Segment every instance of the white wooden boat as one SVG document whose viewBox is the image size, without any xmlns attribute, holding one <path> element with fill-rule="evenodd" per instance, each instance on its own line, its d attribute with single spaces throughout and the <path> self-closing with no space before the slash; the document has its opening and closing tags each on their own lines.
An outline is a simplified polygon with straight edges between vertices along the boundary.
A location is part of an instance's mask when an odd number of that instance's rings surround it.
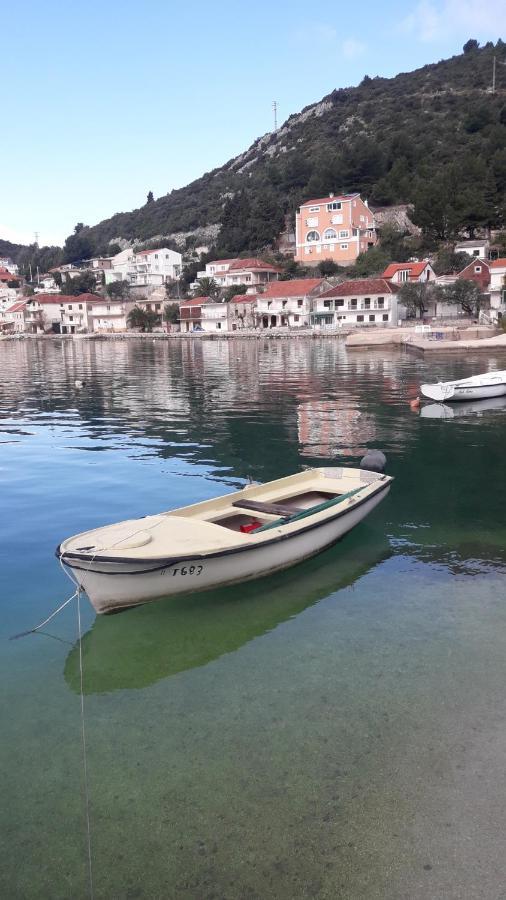
<svg viewBox="0 0 506 900">
<path fill-rule="evenodd" d="M 337 541 L 370 513 L 388 493 L 393 478 L 376 472 L 338 467 L 313 469 L 261 485 L 249 486 L 237 492 L 163 513 L 103 527 L 76 535 L 62 542 L 56 553 L 61 562 L 70 568 L 98 613 L 110 612 L 163 597 L 257 578 L 290 566 L 319 552 Z"/>
<path fill-rule="evenodd" d="M 492 371 L 468 378 L 447 382 L 439 382 L 435 384 L 423 384 L 420 388 L 422 395 L 430 399 L 439 402 L 475 400 L 490 398 L 506 395 L 506 370 L 504 371 Z"/>
</svg>

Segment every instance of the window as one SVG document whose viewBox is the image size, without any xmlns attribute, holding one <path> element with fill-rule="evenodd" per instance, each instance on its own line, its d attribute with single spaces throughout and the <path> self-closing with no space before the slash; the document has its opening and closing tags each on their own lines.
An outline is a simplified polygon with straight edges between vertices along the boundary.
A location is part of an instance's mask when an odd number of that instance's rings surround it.
<svg viewBox="0 0 506 900">
<path fill-rule="evenodd" d="M 478 257 L 479 255 L 479 250 L 474 250 L 473 252 L 473 256 Z"/>
<path fill-rule="evenodd" d="M 343 207 L 342 206 L 341 202 L 332 202 L 327 204 L 327 211 L 339 210 Z"/>
<path fill-rule="evenodd" d="M 388 313 L 382 315 L 382 320 L 384 321 L 388 321 L 389 318 Z"/>
<path fill-rule="evenodd" d="M 79 310 L 82 310 L 83 309 L 83 305 L 81 304 L 79 304 Z"/>
<path fill-rule="evenodd" d="M 401 270 L 399 273 L 399 281 L 403 282 L 407 282 L 409 279 L 409 270 Z"/>
<path fill-rule="evenodd" d="M 371 322 L 375 322 L 375 316 L 376 315 L 372 314 L 370 315 L 369 316 L 369 321 Z"/>
<path fill-rule="evenodd" d="M 371 299 L 369 298 L 365 298 L 364 301 L 364 307 L 365 309 L 369 309 L 371 305 Z"/>
<path fill-rule="evenodd" d="M 347 250 L 348 248 L 348 244 L 346 243 L 340 245 L 341 250 Z"/>
<path fill-rule="evenodd" d="M 365 217 L 362 215 L 360 215 L 359 220 L 360 218 L 360 222 L 364 222 L 365 221 Z"/>
<path fill-rule="evenodd" d="M 480 266 L 475 266 L 474 268 L 474 272 L 477 273 L 481 273 L 482 269 L 482 267 Z"/>
<path fill-rule="evenodd" d="M 111 307 L 109 306 L 111 305 L 107 305 L 106 308 L 107 312 L 110 312 Z"/>
<path fill-rule="evenodd" d="M 161 303 L 156 303 L 155 306 L 155 310 L 160 310 L 161 308 Z"/>
<path fill-rule="evenodd" d="M 317 230 L 313 230 L 309 232 L 308 232 L 306 236 L 306 242 L 311 242 L 320 241 L 320 235 Z"/>
<path fill-rule="evenodd" d="M 331 307 L 331 301 L 329 300 L 324 300 L 323 304 L 324 308 L 330 309 Z"/>
<path fill-rule="evenodd" d="M 73 316 L 71 316 L 73 315 L 69 316 L 69 321 L 73 321 Z"/>
<path fill-rule="evenodd" d="M 320 211 L 320 207 L 318 206 L 311 206 L 313 207 L 309 207 L 309 212 L 318 212 Z"/>
<path fill-rule="evenodd" d="M 332 224 L 342 224 L 343 222 L 343 215 L 341 214 L 336 214 L 331 216 L 331 220 Z"/>
<path fill-rule="evenodd" d="M 339 233 L 339 238 L 348 238 L 349 236 L 349 231 L 347 230 L 341 230 Z"/>
<path fill-rule="evenodd" d="M 72 304 L 68 304 L 67 308 L 69 309 L 67 310 L 72 310 L 73 307 Z"/>
<path fill-rule="evenodd" d="M 329 229 L 326 229 L 323 235 L 323 239 L 328 241 L 337 239 L 337 234 L 336 230 L 332 228 L 327 228 Z M 347 235 L 347 231 L 345 235 L 346 237 Z"/>
<path fill-rule="evenodd" d="M 306 226 L 312 228 L 313 228 L 319 225 L 318 217 L 314 216 L 315 217 L 308 217 L 305 221 Z"/>
<path fill-rule="evenodd" d="M 357 300 L 358 299 L 354 298 L 350 300 L 350 307 L 348 307 L 352 310 L 356 310 L 357 308 Z"/>
<path fill-rule="evenodd" d="M 283 300 L 282 303 L 282 307 L 283 309 L 286 308 L 287 304 L 287 300 Z"/>
<path fill-rule="evenodd" d="M 165 259 L 169 259 L 169 254 L 165 254 Z"/>
<path fill-rule="evenodd" d="M 157 259 L 158 259 L 158 254 L 154 254 L 154 258 Z"/>
<path fill-rule="evenodd" d="M 299 315 L 294 315 L 294 321 L 297 322 L 299 321 Z"/>
<path fill-rule="evenodd" d="M 357 316 L 357 322 L 363 322 L 364 320 L 364 315 L 360 314 L 358 315 Z"/>
<path fill-rule="evenodd" d="M 222 325 L 222 323 L 217 321 L 216 326 L 217 329 L 221 329 Z"/>
<path fill-rule="evenodd" d="M 298 307 L 302 307 L 303 305 L 303 301 L 302 299 L 298 299 L 297 301 L 297 305 Z"/>
<path fill-rule="evenodd" d="M 343 307 L 344 305 L 344 299 L 337 299 L 336 302 L 336 306 L 339 307 Z"/>
<path fill-rule="evenodd" d="M 377 301 L 378 308 L 384 308 L 384 299 L 383 297 L 379 297 L 378 296 Z"/>
</svg>

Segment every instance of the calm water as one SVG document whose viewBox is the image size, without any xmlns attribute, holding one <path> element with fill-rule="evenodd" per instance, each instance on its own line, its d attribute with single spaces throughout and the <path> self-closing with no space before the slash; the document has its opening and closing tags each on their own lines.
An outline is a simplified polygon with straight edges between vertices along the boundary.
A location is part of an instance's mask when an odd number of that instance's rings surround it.
<svg viewBox="0 0 506 900">
<path fill-rule="evenodd" d="M 230 491 L 250 479 L 264 481 L 332 460 L 354 465 L 368 446 L 384 449 L 396 480 L 389 498 L 339 546 L 292 570 L 252 584 L 157 603 L 116 616 L 96 618 L 86 599 L 83 605 L 83 645 L 94 886 L 96 898 L 179 898 L 193 900 L 476 898 L 505 898 L 506 600 L 504 586 L 506 559 L 505 405 L 443 419 L 420 417 L 406 405 L 422 379 L 461 377 L 489 367 L 506 368 L 506 356 L 424 359 L 394 351 L 346 353 L 339 340 L 76 343 L 55 341 L 3 342 L 0 396 L 1 714 L 0 895 L 7 898 L 84 898 L 89 896 L 83 792 L 76 609 L 70 606 L 41 634 L 10 642 L 7 637 L 37 623 L 73 591 L 52 554 L 61 538 L 98 524 L 151 513 Z M 86 380 L 85 389 L 75 390 L 75 378 Z"/>
</svg>

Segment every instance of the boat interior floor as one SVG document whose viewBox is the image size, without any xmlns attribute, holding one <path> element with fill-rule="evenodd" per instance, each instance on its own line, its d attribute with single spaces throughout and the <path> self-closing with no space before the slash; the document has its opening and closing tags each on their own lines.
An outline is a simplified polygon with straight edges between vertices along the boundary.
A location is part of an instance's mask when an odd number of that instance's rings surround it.
<svg viewBox="0 0 506 900">
<path fill-rule="evenodd" d="M 312 490 L 289 496 L 278 501 L 260 501 L 244 499 L 235 501 L 230 505 L 237 509 L 237 514 L 212 519 L 214 523 L 231 530 L 238 531 L 252 522 L 251 517 L 246 516 L 239 510 L 247 510 L 261 514 L 261 518 L 257 525 L 268 523 L 270 519 L 265 517 L 290 517 L 306 511 L 340 495 L 335 491 Z"/>
</svg>

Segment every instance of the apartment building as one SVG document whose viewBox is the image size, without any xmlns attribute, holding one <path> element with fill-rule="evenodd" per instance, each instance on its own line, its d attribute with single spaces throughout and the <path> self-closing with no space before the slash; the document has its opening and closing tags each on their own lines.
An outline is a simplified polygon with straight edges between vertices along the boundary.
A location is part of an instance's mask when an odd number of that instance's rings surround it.
<svg viewBox="0 0 506 900">
<path fill-rule="evenodd" d="M 262 329 L 267 329 L 277 327 L 299 327 L 308 326 L 310 319 L 312 299 L 331 286 L 324 278 L 309 278 L 284 281 L 278 281 L 267 286 L 264 292 L 257 296 L 256 311 L 258 323 Z"/>
<path fill-rule="evenodd" d="M 122 251 L 111 259 L 111 267 L 104 271 L 105 284 L 124 280 L 129 282 L 132 287 L 156 287 L 179 278 L 182 268 L 182 254 L 168 248 L 159 248 L 154 250 L 144 250 L 136 252 L 131 249 Z"/>
<path fill-rule="evenodd" d="M 249 293 L 253 293 L 263 286 L 278 279 L 283 270 L 278 267 L 257 258 L 234 258 L 213 261 L 206 264 L 206 269 L 197 273 L 197 278 L 213 278 L 220 288 L 224 288 L 245 285 Z M 194 289 L 198 287 L 198 282 L 190 286 Z"/>
<path fill-rule="evenodd" d="M 377 243 L 376 225 L 373 214 L 364 200 L 357 194 L 336 195 L 332 194 L 326 197 L 308 201 L 300 206 L 296 214 L 296 241 L 295 260 L 307 266 L 315 266 L 324 259 L 330 259 L 339 265 L 345 266 L 353 264 L 359 254 L 366 251 Z"/>
<path fill-rule="evenodd" d="M 311 325 L 322 328 L 329 327 L 380 325 L 386 327 L 398 325 L 397 292 L 398 288 L 382 278 L 348 280 L 312 298 Z"/>
</svg>

